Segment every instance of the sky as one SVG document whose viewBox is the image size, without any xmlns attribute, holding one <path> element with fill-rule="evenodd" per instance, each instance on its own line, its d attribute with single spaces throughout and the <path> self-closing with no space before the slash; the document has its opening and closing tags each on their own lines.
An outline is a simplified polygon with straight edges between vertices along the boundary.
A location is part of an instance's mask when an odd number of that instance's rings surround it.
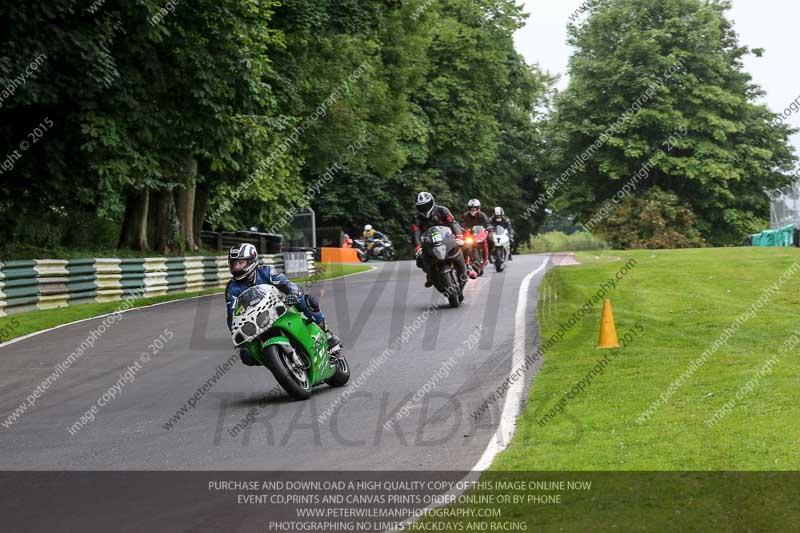
<svg viewBox="0 0 800 533">
<path fill-rule="evenodd" d="M 800 3 L 796 0 L 733 0 L 733 8 L 729 13 L 739 37 L 739 43 L 754 48 L 765 48 L 765 54 L 761 59 L 751 55 L 744 60 L 745 68 L 767 93 L 763 100 L 773 112 L 781 112 L 800 95 L 800 71 L 797 67 L 800 47 L 800 29 L 796 26 L 800 18 Z M 530 15 L 526 26 L 517 32 L 515 40 L 518 51 L 524 55 L 528 63 L 538 63 L 545 71 L 563 76 L 558 85 L 561 90 L 567 85 L 566 71 L 571 49 L 566 43 L 566 27 L 570 16 L 582 4 L 584 0 L 519 0 Z M 794 114 L 786 122 L 800 129 L 800 114 Z M 800 133 L 791 139 L 796 150 L 800 155 Z"/>
</svg>

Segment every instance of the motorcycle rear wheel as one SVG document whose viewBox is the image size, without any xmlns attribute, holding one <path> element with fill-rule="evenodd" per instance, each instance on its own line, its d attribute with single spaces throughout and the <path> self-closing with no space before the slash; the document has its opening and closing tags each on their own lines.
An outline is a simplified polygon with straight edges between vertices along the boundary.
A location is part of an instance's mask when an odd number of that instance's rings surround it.
<svg viewBox="0 0 800 533">
<path fill-rule="evenodd" d="M 267 365 L 280 385 L 289 395 L 298 400 L 305 400 L 310 397 L 312 388 L 308 373 L 302 362 L 301 357 L 292 346 L 270 345 L 265 350 L 264 358 Z"/>
</svg>

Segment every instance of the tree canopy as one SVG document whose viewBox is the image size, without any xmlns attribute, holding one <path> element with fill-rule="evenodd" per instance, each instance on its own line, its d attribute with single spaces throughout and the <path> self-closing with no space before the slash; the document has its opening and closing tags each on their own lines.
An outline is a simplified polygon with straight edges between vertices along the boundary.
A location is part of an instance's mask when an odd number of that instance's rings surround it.
<svg viewBox="0 0 800 533">
<path fill-rule="evenodd" d="M 610 0 L 591 4 L 586 20 L 569 26 L 569 41 L 577 49 L 570 61 L 570 85 L 557 99 L 552 138 L 558 150 L 551 176 L 561 175 L 578 160 L 577 169 L 556 194 L 559 211 L 572 213 L 584 223 L 651 159 L 654 164 L 647 178 L 639 183 L 639 192 L 655 187 L 674 195 L 696 215 L 696 228 L 710 244 L 739 243 L 743 234 L 761 230 L 768 223 L 769 199 L 763 192 L 788 184 L 795 157 L 788 143 L 791 128 L 773 124 L 774 114 L 755 101 L 764 93 L 743 69 L 742 58 L 749 53 L 763 53 L 741 45 L 726 12 L 731 6 L 729 1 L 683 0 Z M 622 231 L 618 216 L 605 233 Z M 629 219 L 629 227 L 640 223 L 636 218 Z M 578 159 L 587 152 L 591 156 L 585 160 Z"/>
<path fill-rule="evenodd" d="M 103 243 L 165 252 L 197 249 L 201 229 L 273 228 L 289 207 L 314 206 L 322 224 L 342 227 L 371 223 L 393 233 L 408 233 L 415 193 L 425 187 L 456 211 L 472 196 L 513 209 L 534 195 L 541 145 L 541 109 L 552 79 L 524 61 L 514 49 L 512 33 L 524 23 L 524 15 L 512 0 L 420 2 L 344 0 L 203 0 L 168 4 L 154 0 L 87 2 L 72 0 L 38 0 L 2 8 L 0 87 L 9 86 L 38 55 L 47 58 L 0 109 L 2 143 L 10 151 L 45 119 L 54 124 L 2 175 L 6 185 L 0 193 L 0 240 L 29 248 L 98 247 Z"/>
</svg>

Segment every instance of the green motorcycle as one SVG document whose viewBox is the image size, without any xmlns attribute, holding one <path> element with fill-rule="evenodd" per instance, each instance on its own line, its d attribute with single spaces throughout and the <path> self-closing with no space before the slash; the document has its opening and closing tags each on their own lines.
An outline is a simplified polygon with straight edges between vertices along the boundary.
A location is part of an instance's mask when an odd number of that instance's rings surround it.
<svg viewBox="0 0 800 533">
<path fill-rule="evenodd" d="M 256 285 L 243 292 L 234 303 L 234 313 L 232 321 L 232 337 L 234 346 L 247 349 L 257 361 L 270 370 L 283 389 L 294 398 L 302 400 L 309 398 L 313 387 L 325 383 L 333 387 L 343 387 L 349 380 L 350 370 L 344 355 L 339 353 L 332 357 L 329 352 L 328 335 L 312 320 L 306 317 L 296 306 L 296 302 L 271 285 Z"/>
</svg>

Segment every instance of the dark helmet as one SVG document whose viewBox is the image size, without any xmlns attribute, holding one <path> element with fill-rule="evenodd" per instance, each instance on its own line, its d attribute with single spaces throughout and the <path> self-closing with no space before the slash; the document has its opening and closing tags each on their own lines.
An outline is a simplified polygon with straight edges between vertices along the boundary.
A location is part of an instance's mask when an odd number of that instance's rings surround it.
<svg viewBox="0 0 800 533">
<path fill-rule="evenodd" d="M 427 218 L 429 217 L 435 205 L 433 196 L 428 192 L 420 192 L 417 197 L 416 204 L 416 208 L 418 213 L 423 216 Z"/>
<path fill-rule="evenodd" d="M 240 281 L 248 277 L 256 268 L 258 264 L 258 254 L 255 246 L 248 243 L 243 243 L 233 247 L 229 250 L 228 258 L 229 268 L 232 275 L 235 280 Z"/>
</svg>

